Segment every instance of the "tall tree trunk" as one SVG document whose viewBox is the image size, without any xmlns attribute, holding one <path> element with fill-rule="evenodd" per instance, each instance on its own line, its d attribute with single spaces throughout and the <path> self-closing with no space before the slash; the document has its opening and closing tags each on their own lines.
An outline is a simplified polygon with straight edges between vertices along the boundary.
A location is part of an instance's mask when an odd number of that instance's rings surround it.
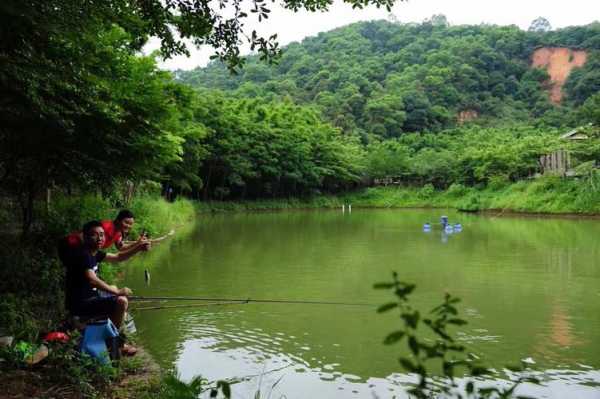
<svg viewBox="0 0 600 399">
<path fill-rule="evenodd" d="M 26 192 L 21 192 L 19 197 L 21 209 L 22 217 L 22 239 L 24 239 L 28 236 L 31 231 L 34 219 L 34 203 L 35 191 L 31 184 L 28 184 Z"/>
<path fill-rule="evenodd" d="M 135 190 L 135 183 L 128 179 L 125 182 L 125 200 L 124 202 L 126 207 L 129 207 L 134 196 Z"/>
<path fill-rule="evenodd" d="M 48 213 L 50 212 L 51 202 L 51 196 L 52 198 L 51 192 L 51 188 L 48 186 L 46 190 L 46 212 Z"/>
<path fill-rule="evenodd" d="M 212 165 L 210 162 L 208 165 L 208 170 L 207 175 L 205 180 L 205 184 L 203 188 L 203 197 L 204 201 L 207 201 L 209 196 L 209 192 L 212 174 Z"/>
</svg>

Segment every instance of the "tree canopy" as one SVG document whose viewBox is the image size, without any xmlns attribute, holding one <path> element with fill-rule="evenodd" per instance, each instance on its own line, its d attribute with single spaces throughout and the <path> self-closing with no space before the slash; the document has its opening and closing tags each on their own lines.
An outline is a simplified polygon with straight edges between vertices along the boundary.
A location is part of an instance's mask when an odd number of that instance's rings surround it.
<svg viewBox="0 0 600 399">
<path fill-rule="evenodd" d="M 266 39 L 244 31 L 242 21 L 252 15 L 262 20 L 268 17 L 269 7 L 264 0 L 234 0 L 217 4 L 206 1 L 172 0 L 91 0 L 83 2 L 74 0 L 24 1 L 11 0 L 0 3 L 0 90 L 3 94 L 0 105 L 0 188 L 4 194 L 18 199 L 23 215 L 23 229 L 28 230 L 32 223 L 35 199 L 49 187 L 97 187 L 108 192 L 114 184 L 125 179 L 179 180 L 182 189 L 202 186 L 196 171 L 182 169 L 181 164 L 198 163 L 205 154 L 201 148 L 190 144 L 196 142 L 210 130 L 194 122 L 191 109 L 195 95 L 172 79 L 169 73 L 158 70 L 154 58 L 141 56 L 139 51 L 151 36 L 160 38 L 162 57 L 187 53 L 186 38 L 198 45 L 208 44 L 215 49 L 217 57 L 233 70 L 243 63 L 238 51 L 244 37 L 267 61 L 278 55 L 276 36 Z M 329 0 L 291 0 L 282 2 L 285 8 L 293 9 L 323 10 L 330 4 Z M 358 8 L 371 4 L 390 8 L 394 0 L 346 0 Z M 323 138 L 328 140 L 334 130 L 324 128 Z"/>
<path fill-rule="evenodd" d="M 515 26 L 473 25 L 449 26 L 444 16 L 435 15 L 421 24 L 406 24 L 381 21 L 355 23 L 287 46 L 278 64 L 270 66 L 260 62 L 258 57 L 249 57 L 246 68 L 237 76 L 229 76 L 224 66 L 218 62 L 190 71 L 177 71 L 180 81 L 198 87 L 228 90 L 232 95 L 271 98 L 291 97 L 296 103 L 317 105 L 325 118 L 346 133 L 361 136 L 398 137 L 406 132 L 440 130 L 456 126 L 463 111 L 478 116 L 483 120 L 516 120 L 525 121 L 544 116 L 556 122 L 556 107 L 550 102 L 547 89 L 549 77 L 544 69 L 530 69 L 533 50 L 543 46 L 562 46 L 587 50 L 589 63 L 572 73 L 565 87 L 566 100 L 561 109 L 564 116 L 598 90 L 598 67 L 596 61 L 600 52 L 600 23 L 549 31 L 524 31 Z"/>
</svg>

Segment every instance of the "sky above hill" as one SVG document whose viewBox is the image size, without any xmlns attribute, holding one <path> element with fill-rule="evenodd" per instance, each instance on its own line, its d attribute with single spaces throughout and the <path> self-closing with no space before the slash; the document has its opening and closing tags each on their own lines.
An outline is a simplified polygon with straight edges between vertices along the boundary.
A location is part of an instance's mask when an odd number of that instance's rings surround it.
<svg viewBox="0 0 600 399">
<path fill-rule="evenodd" d="M 501 25 L 517 25 L 523 29 L 527 29 L 533 19 L 541 16 L 549 20 L 553 28 L 560 28 L 573 25 L 584 25 L 600 19 L 600 1 L 595 0 L 418 0 L 398 1 L 390 14 L 387 10 L 371 7 L 360 10 L 354 10 L 340 0 L 335 0 L 328 12 L 313 13 L 305 11 L 296 13 L 282 8 L 275 4 L 269 4 L 272 10 L 271 17 L 265 22 L 260 23 L 251 16 L 246 20 L 246 28 L 249 33 L 254 29 L 260 34 L 267 36 L 277 33 L 280 45 L 285 45 L 295 41 L 359 21 L 386 19 L 394 19 L 401 22 L 421 22 L 435 14 L 444 14 L 451 25 L 487 23 Z M 206 65 L 212 52 L 209 47 L 197 49 L 190 45 L 191 57 L 180 56 L 160 62 L 160 68 L 173 70 L 178 69 L 187 70 Z M 160 46 L 156 40 L 151 40 L 145 49 L 146 54 Z M 246 54 L 250 51 L 244 45 L 242 53 Z"/>
</svg>

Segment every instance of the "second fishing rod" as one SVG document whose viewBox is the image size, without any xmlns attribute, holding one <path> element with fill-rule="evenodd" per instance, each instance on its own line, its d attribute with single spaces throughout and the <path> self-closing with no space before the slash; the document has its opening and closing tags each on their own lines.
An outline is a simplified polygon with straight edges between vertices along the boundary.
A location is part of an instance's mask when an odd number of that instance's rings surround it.
<svg viewBox="0 0 600 399">
<path fill-rule="evenodd" d="M 216 303 L 223 302 L 231 304 L 240 303 L 238 304 L 257 303 L 269 303 L 292 304 L 322 305 L 345 306 L 377 306 L 372 304 L 366 303 L 345 302 L 331 301 L 305 300 L 279 299 L 265 299 L 243 298 L 213 298 L 189 296 L 130 296 L 129 299 L 133 301 L 187 301 L 210 302 Z"/>
</svg>

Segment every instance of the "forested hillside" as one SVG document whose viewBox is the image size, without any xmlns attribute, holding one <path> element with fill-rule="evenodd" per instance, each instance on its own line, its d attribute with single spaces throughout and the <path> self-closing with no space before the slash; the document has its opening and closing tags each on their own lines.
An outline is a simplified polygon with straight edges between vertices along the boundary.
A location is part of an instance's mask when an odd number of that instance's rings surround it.
<svg viewBox="0 0 600 399">
<path fill-rule="evenodd" d="M 573 166 L 598 164 L 600 157 L 600 131 L 586 126 L 588 141 L 564 142 L 557 138 L 568 129 L 600 121 L 600 22 L 553 31 L 543 25 L 526 32 L 515 26 L 449 26 L 444 16 L 435 16 L 421 24 L 405 24 L 382 21 L 357 23 L 288 45 L 275 66 L 251 56 L 235 76 L 218 61 L 205 68 L 173 74 L 159 70 L 153 57 L 140 57 L 136 25 L 106 26 L 101 23 L 75 24 L 65 15 L 39 14 L 50 35 L 45 40 L 26 28 L 35 19 L 9 17 L 4 31 L 28 46 L 3 48 L 6 67 L 1 70 L 0 82 L 7 97 L 0 107 L 4 127 L 0 135 L 0 190 L 21 214 L 23 230 L 29 230 L 41 208 L 35 204 L 50 190 L 72 192 L 98 186 L 107 194 L 133 187 L 155 187 L 188 197 L 219 200 L 299 197 L 344 191 L 391 178 L 403 185 L 420 186 L 428 184 L 439 190 L 455 184 L 484 187 L 492 182 L 514 182 L 540 173 L 539 157 L 566 146 L 572 153 Z M 535 49 L 548 49 L 548 54 L 561 53 L 571 72 L 561 86 L 560 104 L 551 102 L 550 92 L 557 89 L 545 68 L 532 68 Z M 538 62 L 544 66 L 551 56 Z"/>
<path fill-rule="evenodd" d="M 569 112 L 600 89 L 600 23 L 555 30 L 533 29 L 527 32 L 515 26 L 476 25 L 470 26 L 449 26 L 444 16 L 435 16 L 421 24 L 404 24 L 382 21 L 357 23 L 288 45 L 277 65 L 269 65 L 259 61 L 257 57 L 248 57 L 246 67 L 237 75 L 230 75 L 223 64 L 215 62 L 206 67 L 187 72 L 180 71 L 176 73 L 179 80 L 196 87 L 225 90 L 240 98 L 259 97 L 274 99 L 288 97 L 297 103 L 317 106 L 323 117 L 346 133 L 357 134 L 366 144 L 373 135 L 383 138 L 400 137 L 404 132 L 437 131 L 454 126 L 461 120 L 477 117 L 482 123 L 501 120 L 530 122 L 534 118 L 555 126 L 577 123 Z M 587 60 L 582 68 L 575 68 L 568 78 L 560 105 L 553 105 L 549 98 L 550 80 L 545 69 L 531 67 L 533 51 L 541 47 L 566 47 L 585 51 Z"/>
</svg>

